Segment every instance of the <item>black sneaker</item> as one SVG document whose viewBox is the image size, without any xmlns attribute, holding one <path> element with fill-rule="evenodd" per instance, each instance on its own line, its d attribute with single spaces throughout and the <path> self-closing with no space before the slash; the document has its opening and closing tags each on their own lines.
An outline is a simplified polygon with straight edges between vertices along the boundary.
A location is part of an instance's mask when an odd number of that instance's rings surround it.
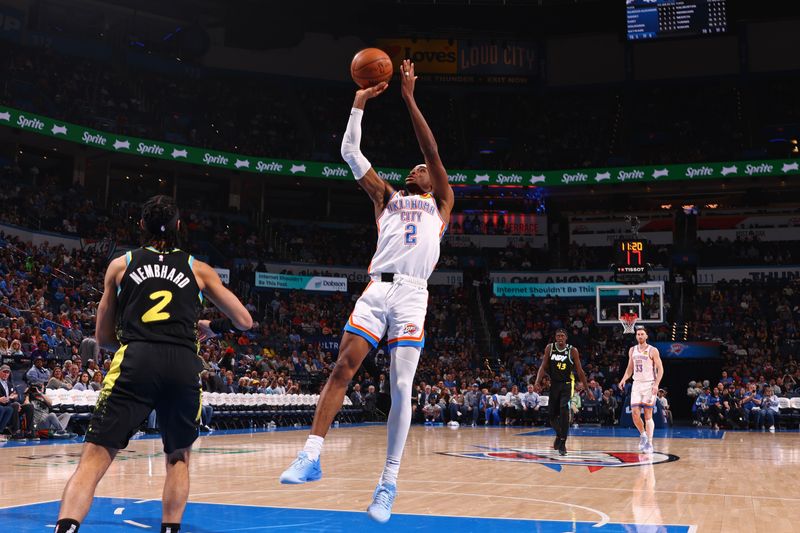
<svg viewBox="0 0 800 533">
<path fill-rule="evenodd" d="M 22 440 L 26 440 L 26 434 L 21 431 L 17 431 L 11 435 L 11 440 L 16 440 L 20 441 Z"/>
<path fill-rule="evenodd" d="M 557 449 L 558 449 L 559 455 L 563 456 L 567 455 L 566 443 L 566 439 L 560 439 L 559 445 Z"/>
<path fill-rule="evenodd" d="M 561 440 L 560 437 L 556 436 L 553 443 L 553 449 L 558 450 L 560 441 Z"/>
</svg>

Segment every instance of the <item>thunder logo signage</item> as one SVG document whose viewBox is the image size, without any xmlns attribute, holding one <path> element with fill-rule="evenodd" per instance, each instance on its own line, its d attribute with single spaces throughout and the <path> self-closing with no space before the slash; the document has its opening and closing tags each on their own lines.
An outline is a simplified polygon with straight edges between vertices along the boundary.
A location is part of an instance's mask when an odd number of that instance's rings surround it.
<svg viewBox="0 0 800 533">
<path fill-rule="evenodd" d="M 615 468 L 641 466 L 676 461 L 680 458 L 674 455 L 657 452 L 650 454 L 635 453 L 626 451 L 599 451 L 595 450 L 579 451 L 570 451 L 567 456 L 560 456 L 556 450 L 550 448 L 540 449 L 485 448 L 480 446 L 476 446 L 484 451 L 438 452 L 443 455 L 473 459 L 530 463 L 536 463 L 560 472 L 563 466 L 586 466 L 591 473 L 609 467 Z"/>
</svg>

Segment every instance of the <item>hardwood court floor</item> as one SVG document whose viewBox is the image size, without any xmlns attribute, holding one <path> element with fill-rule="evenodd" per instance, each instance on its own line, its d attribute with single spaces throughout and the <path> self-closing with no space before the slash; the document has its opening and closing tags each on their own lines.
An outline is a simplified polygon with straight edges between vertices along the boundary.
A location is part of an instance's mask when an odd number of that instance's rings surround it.
<svg viewBox="0 0 800 533">
<path fill-rule="evenodd" d="M 563 460 L 552 452 L 553 431 L 540 428 L 449 428 L 413 426 L 401 469 L 393 519 L 383 529 L 439 530 L 452 527 L 461 531 L 520 530 L 520 522 L 464 520 L 440 524 L 402 515 L 429 515 L 537 520 L 521 523 L 524 531 L 614 531 L 787 532 L 800 530 L 800 483 L 800 432 L 767 433 L 675 431 L 670 438 L 657 438 L 652 459 L 637 453 L 638 438 L 625 436 L 630 430 L 586 429 L 568 440 L 569 455 Z M 277 478 L 305 441 L 306 430 L 205 435 L 194 446 L 190 503 L 185 524 L 192 522 L 186 533 L 213 531 L 274 531 L 276 519 L 293 521 L 293 531 L 377 529 L 362 512 L 368 505 L 385 457 L 385 426 L 367 426 L 332 428 L 324 445 L 322 481 L 300 486 L 281 486 Z M 81 444 L 0 446 L 0 459 L 4 472 L 0 482 L 0 520 L 14 531 L 47 531 L 46 525 L 54 523 L 58 503 L 33 504 L 58 500 L 80 454 Z M 96 496 L 121 499 L 97 501 L 82 532 L 158 530 L 160 509 L 155 501 L 139 508 L 136 520 L 121 521 L 137 501 L 159 499 L 164 476 L 160 439 L 139 439 L 120 454 L 100 485 Z M 261 506 L 270 507 L 271 517 L 259 514 Z M 319 513 L 310 509 L 359 513 Z M 227 525 L 212 525 L 224 515 Z M 217 505 L 213 508 L 200 506 L 199 501 Z M 306 510 L 290 513 L 287 508 Z"/>
</svg>

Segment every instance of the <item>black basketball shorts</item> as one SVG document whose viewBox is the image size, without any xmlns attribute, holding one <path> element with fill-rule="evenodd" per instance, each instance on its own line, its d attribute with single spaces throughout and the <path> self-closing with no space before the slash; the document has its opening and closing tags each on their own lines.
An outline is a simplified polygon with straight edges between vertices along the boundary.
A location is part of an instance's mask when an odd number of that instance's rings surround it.
<svg viewBox="0 0 800 533">
<path fill-rule="evenodd" d="M 162 343 L 132 342 L 121 347 L 115 354 L 110 369 L 103 382 L 103 386 L 86 434 L 86 442 L 117 449 L 125 448 L 130 439 L 153 409 L 155 408 L 165 452 L 170 453 L 178 449 L 189 447 L 197 439 L 201 410 L 201 384 L 199 375 L 203 368 L 202 360 L 195 352 L 184 346 Z"/>
</svg>

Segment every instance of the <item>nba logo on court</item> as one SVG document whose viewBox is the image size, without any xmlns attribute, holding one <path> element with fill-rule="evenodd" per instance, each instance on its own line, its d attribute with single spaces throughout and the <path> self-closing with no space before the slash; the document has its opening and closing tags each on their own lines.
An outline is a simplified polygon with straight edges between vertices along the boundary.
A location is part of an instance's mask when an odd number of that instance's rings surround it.
<svg viewBox="0 0 800 533">
<path fill-rule="evenodd" d="M 560 456 L 557 450 L 551 449 L 529 449 L 491 448 L 484 451 L 472 452 L 439 452 L 443 455 L 466 458 L 496 461 L 504 461 L 540 464 L 556 471 L 560 472 L 563 466 L 585 466 L 592 472 L 608 467 L 616 468 L 642 466 L 676 461 L 680 458 L 675 455 L 656 452 L 650 454 L 626 452 L 589 450 L 585 451 L 573 451 L 567 456 Z"/>
</svg>

